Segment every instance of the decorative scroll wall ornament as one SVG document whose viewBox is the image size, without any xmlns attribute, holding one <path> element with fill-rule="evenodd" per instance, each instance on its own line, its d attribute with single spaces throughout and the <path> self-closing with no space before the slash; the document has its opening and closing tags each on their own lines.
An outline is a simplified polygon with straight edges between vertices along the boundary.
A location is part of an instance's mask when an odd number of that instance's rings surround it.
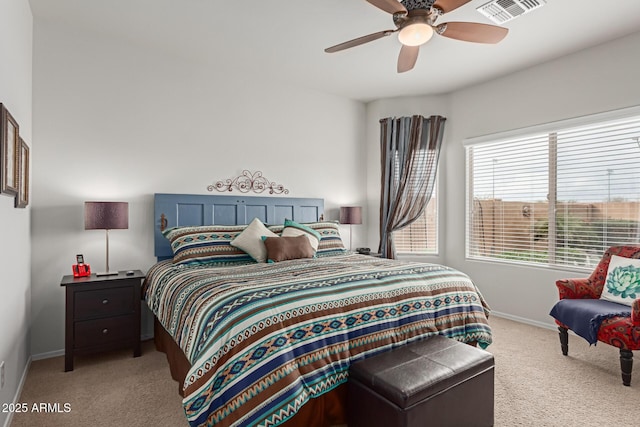
<svg viewBox="0 0 640 427">
<path fill-rule="evenodd" d="M 247 170 L 243 170 L 242 174 L 232 179 L 227 179 L 223 181 L 218 181 L 214 184 L 207 187 L 207 191 L 213 191 L 214 189 L 220 192 L 226 191 L 230 192 L 235 189 L 243 193 L 247 193 L 251 191 L 257 193 L 261 193 L 268 190 L 269 194 L 288 194 L 289 190 L 285 188 L 282 184 L 276 184 L 275 182 L 271 182 L 263 176 L 261 171 L 251 172 Z"/>
</svg>

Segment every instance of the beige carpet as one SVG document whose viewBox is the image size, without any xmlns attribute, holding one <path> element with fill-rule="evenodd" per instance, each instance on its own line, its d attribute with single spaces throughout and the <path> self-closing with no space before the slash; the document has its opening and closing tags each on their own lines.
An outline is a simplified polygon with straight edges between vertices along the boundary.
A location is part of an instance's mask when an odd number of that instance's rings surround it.
<svg viewBox="0 0 640 427">
<path fill-rule="evenodd" d="M 14 414 L 11 426 L 38 427 L 68 427 L 107 426 L 111 427 L 188 426 L 182 407 L 176 382 L 171 379 L 165 355 L 156 351 L 152 341 L 147 341 L 143 343 L 141 357 L 133 358 L 131 351 L 120 351 L 88 357 L 75 357 L 74 371 L 64 372 L 64 358 L 60 357 L 32 362 L 20 399 L 31 406 L 35 403 L 60 403 L 61 408 L 66 403 L 70 404 L 70 413 L 46 413 L 32 412 Z"/>
<path fill-rule="evenodd" d="M 568 358 L 561 355 L 557 332 L 494 317 L 490 320 L 494 333 L 494 343 L 488 348 L 496 357 L 495 426 L 564 426 L 624 427 L 640 425 L 640 363 L 631 387 L 624 387 L 621 382 L 617 349 L 601 344 L 591 348 L 582 338 L 570 335 Z M 187 426 L 175 383 L 171 380 L 164 355 L 155 351 L 151 342 L 143 344 L 143 355 L 139 358 L 132 358 L 130 352 L 117 352 L 90 358 L 77 358 L 74 372 L 64 373 L 62 357 L 32 362 L 20 401 L 28 403 L 51 403 L 70 404 L 71 411 L 67 413 L 37 413 L 15 414 L 11 427 L 68 426 Z"/>
</svg>

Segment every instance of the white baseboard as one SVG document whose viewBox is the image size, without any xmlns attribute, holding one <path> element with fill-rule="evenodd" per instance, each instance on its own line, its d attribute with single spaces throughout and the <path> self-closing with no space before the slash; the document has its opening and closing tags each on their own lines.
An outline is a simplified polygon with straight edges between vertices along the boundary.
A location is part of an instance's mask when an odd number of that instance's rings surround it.
<svg viewBox="0 0 640 427">
<path fill-rule="evenodd" d="M 550 323 L 545 323 L 537 321 L 532 320 L 527 318 L 516 316 L 509 314 L 495 311 L 491 311 L 490 316 L 494 316 L 507 319 L 526 324 L 542 328 L 553 330 L 557 330 L 557 325 Z"/>
<path fill-rule="evenodd" d="M 29 357 L 26 364 L 13 399 L 14 404 L 18 403 L 21 394 L 24 386 L 29 369 L 32 361 L 32 357 Z M 11 424 L 13 416 L 13 412 L 9 410 L 9 414 L 6 420 L 5 419 L 4 427 L 9 427 Z"/>
<path fill-rule="evenodd" d="M 56 350 L 32 355 L 31 358 L 33 361 L 47 359 L 62 356 L 64 356 L 65 352 L 64 348 L 59 350 Z M 141 336 L 141 341 L 153 339 L 154 335 L 152 334 L 145 334 Z"/>
<path fill-rule="evenodd" d="M 64 356 L 65 352 L 64 349 L 59 349 L 61 350 L 57 350 L 43 353 L 35 354 L 31 356 L 33 361 L 47 359 L 60 356 Z"/>
</svg>

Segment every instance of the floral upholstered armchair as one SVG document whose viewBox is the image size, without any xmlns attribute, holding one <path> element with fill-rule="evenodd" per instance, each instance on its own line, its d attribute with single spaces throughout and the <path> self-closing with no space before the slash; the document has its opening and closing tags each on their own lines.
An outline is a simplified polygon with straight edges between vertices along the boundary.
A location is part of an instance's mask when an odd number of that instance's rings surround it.
<svg viewBox="0 0 640 427">
<path fill-rule="evenodd" d="M 640 350 L 640 246 L 614 246 L 607 250 L 593 273 L 588 278 L 572 279 L 563 279 L 556 281 L 560 300 L 550 312 L 558 325 L 562 354 L 568 355 L 568 333 L 569 329 L 594 344 L 598 341 L 617 347 L 620 351 L 620 362 L 623 385 L 630 386 L 633 361 L 633 350 Z"/>
</svg>

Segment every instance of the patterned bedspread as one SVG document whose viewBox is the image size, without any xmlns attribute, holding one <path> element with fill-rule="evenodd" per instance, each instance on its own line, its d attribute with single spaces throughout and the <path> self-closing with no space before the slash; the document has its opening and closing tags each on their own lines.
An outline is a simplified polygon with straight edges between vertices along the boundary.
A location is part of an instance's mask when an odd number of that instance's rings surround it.
<svg viewBox="0 0 640 427">
<path fill-rule="evenodd" d="M 193 426 L 216 425 L 247 425 L 274 426 L 290 418 L 307 401 L 326 392 L 347 381 L 349 367 L 352 362 L 424 337 L 439 334 L 464 342 L 477 341 L 483 348 L 491 343 L 491 331 L 487 321 L 489 309 L 479 291 L 465 274 L 441 265 L 396 261 L 354 254 L 288 261 L 273 264 L 254 264 L 230 267 L 173 266 L 170 261 L 160 262 L 149 270 L 144 288 L 147 304 L 186 355 L 192 366 L 185 380 L 184 406 L 188 421 Z"/>
</svg>

